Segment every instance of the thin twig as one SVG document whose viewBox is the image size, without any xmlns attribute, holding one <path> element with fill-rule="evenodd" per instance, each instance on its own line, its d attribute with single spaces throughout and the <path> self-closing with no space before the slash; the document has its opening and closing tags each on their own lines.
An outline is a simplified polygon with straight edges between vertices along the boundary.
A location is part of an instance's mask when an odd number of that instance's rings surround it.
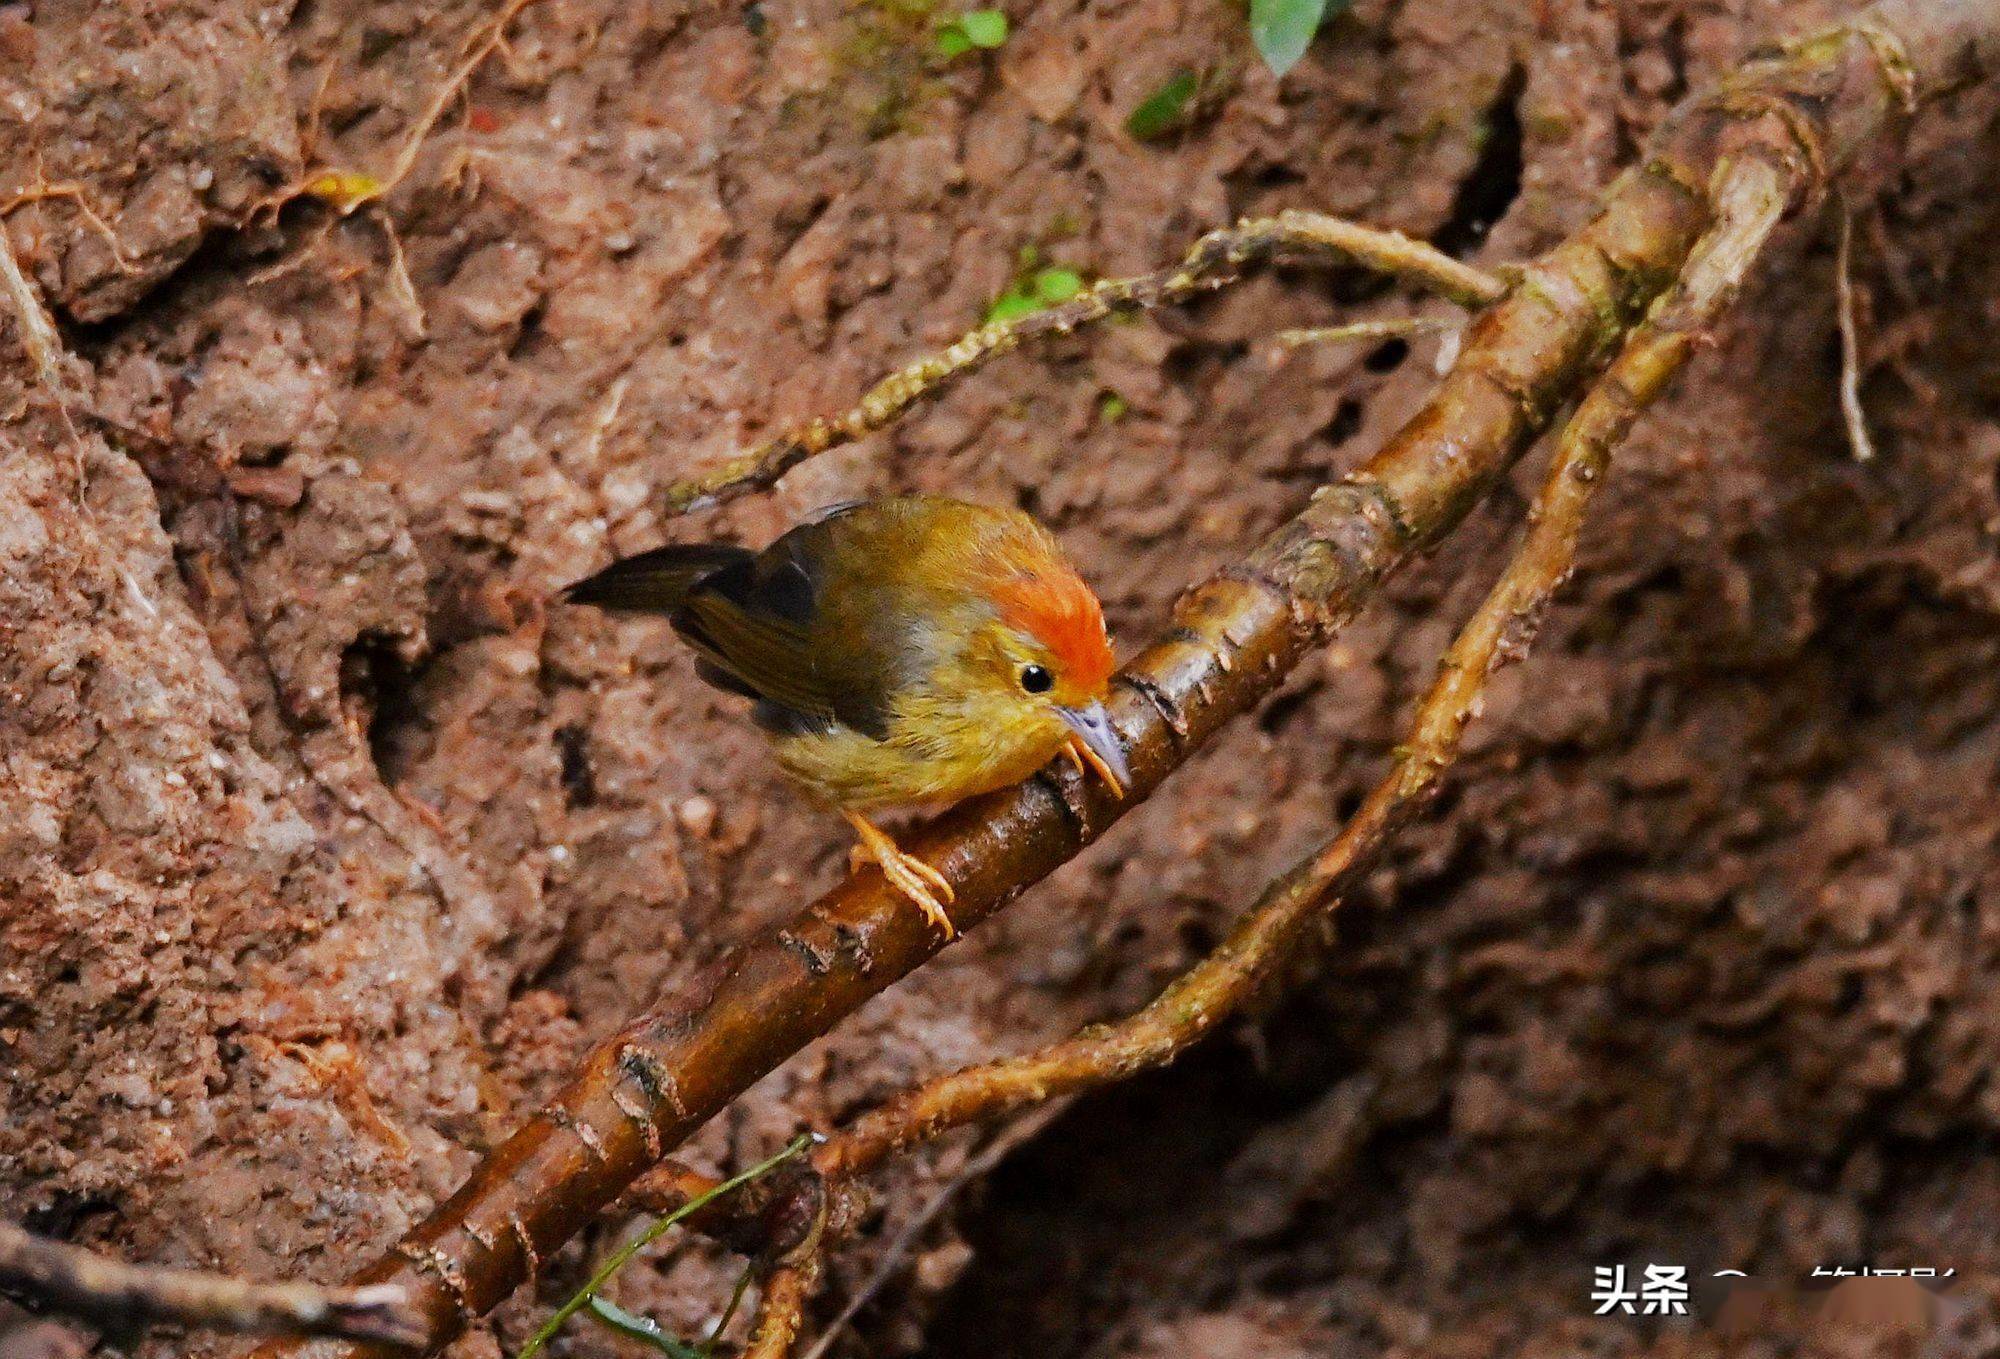
<svg viewBox="0 0 2000 1359">
<path fill-rule="evenodd" d="M 713 1354 L 724 1333 L 739 1310 L 753 1277 L 755 1266 L 753 1261 L 741 1271 L 723 1310 L 711 1327 L 699 1348 L 699 1352 L 703 1359 L 709 1359 Z"/>
<path fill-rule="evenodd" d="M 233 1332 L 342 1338 L 414 1348 L 423 1342 L 427 1328 L 402 1287 L 385 1284 L 348 1288 L 325 1288 L 303 1283 L 256 1283 L 221 1275 L 119 1262 L 74 1245 L 46 1240 L 9 1223 L 0 1223 L 0 1286 L 49 1310 L 116 1332 L 140 1323 L 165 1322 Z"/>
<path fill-rule="evenodd" d="M 1839 396 L 1843 419 L 1853 458 L 1858 462 L 1871 462 L 1876 455 L 1860 393 L 1862 370 L 1851 268 L 1853 225 L 1853 211 L 1843 198 L 1837 206 L 1840 224 L 1836 265 L 1837 320 L 1841 349 Z"/>
<path fill-rule="evenodd" d="M 1289 329 L 1278 332 L 1273 338 L 1274 345 L 1286 350 L 1313 345 L 1405 338 L 1417 335 L 1441 333 L 1458 329 L 1462 323 L 1437 317 L 1406 317 L 1378 319 L 1331 326 Z"/>
<path fill-rule="evenodd" d="M 799 463 L 888 426 L 918 400 L 933 396 L 986 362 L 1034 337 L 1068 334 L 1102 319 L 1181 303 L 1236 280 L 1248 266 L 1269 259 L 1288 248 L 1318 260 L 1355 264 L 1422 286 L 1466 307 L 1488 306 L 1504 295 L 1507 286 L 1498 278 L 1397 232 L 1370 228 L 1312 212 L 1288 210 L 1270 218 L 1245 220 L 1201 237 L 1178 265 L 1136 277 L 1101 280 L 1070 300 L 1032 313 L 981 325 L 944 350 L 882 378 L 852 409 L 831 418 L 817 418 L 773 437 L 702 475 L 670 485 L 663 494 L 668 513 L 679 513 L 771 485 Z"/>
</svg>

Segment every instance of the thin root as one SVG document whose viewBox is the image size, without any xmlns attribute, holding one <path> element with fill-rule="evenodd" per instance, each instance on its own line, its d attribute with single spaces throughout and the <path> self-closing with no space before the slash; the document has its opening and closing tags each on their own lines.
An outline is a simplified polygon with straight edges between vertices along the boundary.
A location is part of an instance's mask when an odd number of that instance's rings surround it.
<svg viewBox="0 0 2000 1359">
<path fill-rule="evenodd" d="M 882 379 L 850 410 L 832 418 L 818 418 L 766 440 L 707 473 L 669 486 L 664 493 L 668 513 L 679 513 L 771 485 L 801 462 L 888 426 L 916 402 L 934 395 L 991 359 L 1041 335 L 1066 335 L 1104 318 L 1177 304 L 1236 281 L 1247 267 L 1289 249 L 1326 261 L 1355 264 L 1425 287 L 1465 307 L 1487 306 L 1503 297 L 1508 287 L 1501 279 L 1396 232 L 1370 228 L 1315 213 L 1287 209 L 1273 218 L 1249 219 L 1202 236 L 1179 264 L 1146 275 L 1100 281 L 1069 301 L 1019 317 L 986 323 L 935 355 L 914 362 Z"/>
<path fill-rule="evenodd" d="M 0 1285 L 56 1312 L 115 1331 L 143 1321 L 168 1321 L 231 1332 L 340 1337 L 408 1346 L 421 1342 L 426 1328 L 401 1287 L 385 1284 L 356 1288 L 325 1288 L 299 1283 L 260 1284 L 222 1275 L 129 1264 L 69 1244 L 46 1240 L 8 1223 L 0 1223 Z"/>
<path fill-rule="evenodd" d="M 411 343 L 425 339 L 428 333 L 426 314 L 409 271 L 400 238 L 388 214 L 384 212 L 377 216 L 387 244 L 389 255 L 388 276 L 391 296 L 396 300 L 403 314 L 403 336 Z"/>
<path fill-rule="evenodd" d="M 71 451 L 77 501 L 81 505 L 88 489 L 84 445 L 71 412 L 72 388 L 63 368 L 66 352 L 54 324 L 37 291 L 18 264 L 4 220 L 0 222 L 0 285 L 17 317 L 20 340 L 42 385 L 46 388 L 63 425 Z"/>
<path fill-rule="evenodd" d="M 86 187 L 73 181 L 49 182 L 37 167 L 37 182 L 0 205 L 0 218 L 5 218 L 19 208 L 31 203 L 53 199 L 63 199 L 71 202 L 85 222 L 105 244 L 120 273 L 130 274 L 136 271 L 136 263 L 127 253 L 115 232 L 93 205 Z"/>
<path fill-rule="evenodd" d="M 1877 453 L 1868 429 L 1865 409 L 1860 396 L 1862 369 L 1851 269 L 1853 213 L 1844 200 L 1839 205 L 1840 225 L 1836 266 L 1837 321 L 1840 339 L 1841 361 L 1839 396 L 1843 420 L 1853 458 L 1858 462 L 1871 462 Z"/>
<path fill-rule="evenodd" d="M 408 177 L 433 129 L 453 100 L 460 96 L 476 71 L 504 44 L 506 31 L 516 17 L 537 0 L 509 0 L 479 35 L 468 40 L 463 59 L 436 91 L 403 140 L 386 174 L 379 176 L 327 165 L 310 171 L 296 184 L 280 190 L 259 204 L 259 209 L 272 211 L 301 196 L 318 198 L 343 218 L 387 196 Z M 316 142 L 319 111 L 325 88 L 324 76 L 312 104 L 309 142 Z"/>
<path fill-rule="evenodd" d="M 741 1352 L 740 1359 L 787 1359 L 802 1327 L 804 1309 L 816 1289 L 824 1267 L 827 1243 L 827 1206 L 831 1201 L 831 1195 L 824 1198 L 804 1239 L 775 1264 L 764 1279 L 750 1341 Z"/>
</svg>

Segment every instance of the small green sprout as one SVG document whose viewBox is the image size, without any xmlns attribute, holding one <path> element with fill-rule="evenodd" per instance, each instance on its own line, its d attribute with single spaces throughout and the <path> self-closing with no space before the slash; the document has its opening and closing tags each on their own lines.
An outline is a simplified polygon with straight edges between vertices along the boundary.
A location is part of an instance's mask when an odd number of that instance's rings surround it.
<svg viewBox="0 0 2000 1359">
<path fill-rule="evenodd" d="M 948 61 L 973 50 L 993 50 L 1004 44 L 1009 34 L 1009 23 L 1005 13 L 997 8 L 964 12 L 942 26 L 936 34 L 935 43 L 937 54 Z"/>
<path fill-rule="evenodd" d="M 1081 275 L 1074 270 L 1054 265 L 1038 268 L 1018 279 L 990 305 L 985 317 L 985 323 L 1013 320 L 1072 299 L 1083 291 L 1086 285 Z"/>
<path fill-rule="evenodd" d="M 1108 424 L 1115 423 L 1129 412 L 1129 402 L 1115 391 L 1106 391 L 1100 398 L 1098 406 L 1098 417 L 1101 423 Z"/>
<path fill-rule="evenodd" d="M 1157 140 L 1184 125 L 1201 82 L 1198 75 L 1190 69 L 1182 68 L 1175 72 L 1136 107 L 1126 120 L 1125 127 L 1129 135 L 1141 142 Z"/>
<path fill-rule="evenodd" d="M 679 1222 L 717 1198 L 768 1173 L 806 1149 L 814 1141 L 810 1134 L 801 1134 L 777 1154 L 692 1199 L 673 1212 L 651 1224 L 634 1239 L 611 1254 L 580 1290 L 567 1299 L 521 1348 L 515 1359 L 532 1359 L 574 1314 L 595 1302 L 601 1289 L 639 1252 Z M 638 1329 L 625 1331 L 652 1343 L 653 1338 L 645 1333 L 647 1327 L 659 1332 L 657 1324 L 607 1304 L 611 1308 L 593 1307 L 593 1311 L 604 1323 L 626 1329 L 618 1317 L 632 1322 Z M 661 1332 L 658 1338 L 677 1346 L 682 1344 Z M 665 1349 L 672 1359 L 685 1359 L 677 1350 Z M 689 1354 L 700 1353 L 690 1348 Z"/>
</svg>

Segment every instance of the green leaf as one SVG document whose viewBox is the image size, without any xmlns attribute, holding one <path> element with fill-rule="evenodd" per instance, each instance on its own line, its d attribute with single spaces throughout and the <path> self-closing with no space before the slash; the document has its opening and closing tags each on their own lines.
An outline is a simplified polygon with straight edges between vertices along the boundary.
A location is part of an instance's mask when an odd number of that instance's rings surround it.
<svg viewBox="0 0 2000 1359">
<path fill-rule="evenodd" d="M 1144 142 L 1158 139 L 1183 124 L 1189 106 L 1199 87 L 1199 79 L 1193 71 L 1184 68 L 1177 71 L 1136 107 L 1126 120 L 1126 130 L 1134 139 Z"/>
<path fill-rule="evenodd" d="M 518 1352 L 517 1359 L 529 1359 L 547 1344 L 569 1318 L 594 1300 L 603 1286 L 639 1252 L 683 1219 L 717 1198 L 768 1173 L 779 1165 L 804 1151 L 813 1141 L 811 1134 L 802 1134 L 775 1155 L 690 1200 L 672 1213 L 653 1223 L 627 1244 L 612 1253 L 580 1290 L 563 1303 L 543 1326 L 536 1331 Z"/>
<path fill-rule="evenodd" d="M 990 304 L 984 319 L 986 323 L 1014 320 L 1076 297 L 1086 286 L 1083 277 L 1072 269 L 1051 265 L 1021 276 Z M 1025 266 L 1039 256 L 1038 252 L 1031 255 L 1025 246 L 1021 254 Z"/>
<path fill-rule="evenodd" d="M 1352 0 L 1251 0 L 1250 25 L 1253 43 L 1276 76 L 1282 77 L 1302 58 L 1327 14 L 1343 11 Z"/>
<path fill-rule="evenodd" d="M 587 1305 L 593 1317 L 609 1328 L 627 1337 L 641 1342 L 671 1359 L 702 1359 L 702 1352 L 669 1334 L 654 1319 L 629 1312 L 604 1298 L 592 1296 Z"/>
<path fill-rule="evenodd" d="M 1000 295 L 990 306 L 984 319 L 987 324 L 1014 320 L 1042 309 L 1045 304 L 1016 285 Z"/>
<path fill-rule="evenodd" d="M 947 60 L 955 58 L 971 50 L 974 45 L 971 38 L 959 24 L 952 24 L 939 30 L 935 39 L 935 47 L 938 55 Z"/>
<path fill-rule="evenodd" d="M 1033 281 L 1035 295 L 1043 304 L 1052 305 L 1066 301 L 1078 295 L 1084 289 L 1084 282 L 1080 275 L 1071 270 L 1058 267 L 1040 269 Z"/>
<path fill-rule="evenodd" d="M 1002 10 L 986 9 L 967 12 L 960 17 L 958 25 L 973 46 L 982 49 L 996 49 L 1005 42 L 1009 33 L 1008 18 Z"/>
</svg>

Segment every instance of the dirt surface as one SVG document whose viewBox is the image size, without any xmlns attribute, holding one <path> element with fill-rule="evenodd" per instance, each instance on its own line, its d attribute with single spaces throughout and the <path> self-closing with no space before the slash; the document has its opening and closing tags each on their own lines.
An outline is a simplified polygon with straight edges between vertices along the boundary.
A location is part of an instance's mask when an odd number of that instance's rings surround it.
<svg viewBox="0 0 2000 1359">
<path fill-rule="evenodd" d="M 1808 27 L 1843 7 L 1771 0 L 1358 0 L 1280 85 L 1254 61 L 1235 6 L 1165 0 L 1017 7 L 1003 48 L 939 64 L 921 0 L 531 4 L 434 125 L 424 114 L 496 11 L 394 2 L 0 6 L 0 197 L 15 252 L 49 297 L 74 358 L 61 381 L 128 433 L 67 421 L 0 325 L 0 1166 L 0 1214 L 144 1258 L 330 1279 L 386 1247 L 597 1034 L 841 871 L 846 832 L 788 792 L 733 702 L 701 686 L 666 627 L 546 605 L 554 587 L 671 534 L 765 538 L 822 502 L 909 488 L 1024 505 L 1056 527 L 1134 648 L 1184 585 L 1226 562 L 1394 428 L 1430 381 L 1436 344 L 1269 355 L 1272 331 L 1403 306 L 1357 276 L 1271 274 L 1193 309 L 1003 361 L 934 408 L 723 513 L 663 524 L 655 492 L 783 422 L 843 406 L 876 374 L 972 325 L 1033 255 L 1093 275 L 1142 271 L 1234 215 L 1307 205 L 1430 236 L 1494 262 L 1543 248 L 1576 223 L 1663 109 L 1770 33 Z M 847 1342 L 855 1353 L 1076 1356 L 1693 1354 L 1710 1347 L 1684 1320 L 1588 1316 L 1593 1265 L 1663 1262 L 1789 1281 L 1831 1264 L 1956 1268 L 1935 1313 L 1950 1353 L 2000 1344 L 2000 1091 L 1986 1077 L 2000 1051 L 2000 491 L 1994 99 L 1981 91 L 1930 111 L 1855 192 L 1878 463 L 1851 462 L 1837 423 L 1830 217 L 1792 224 L 1735 317 L 1621 457 L 1574 583 L 1529 664 L 1503 673 L 1446 799 L 1345 913 L 1322 968 L 1181 1067 L 1076 1106 L 941 1216 Z M 765 1082 L 700 1140 L 699 1159 L 733 1166 L 924 1073 L 1023 1046 L 1142 1002 L 1359 796 L 1518 521 L 1522 495 L 1509 487 L 1293 683 L 1076 864 Z M 696 1244 L 624 1273 L 616 1296 L 690 1333 L 722 1303 L 735 1266 Z M 957 1143 L 884 1176 L 868 1233 L 837 1261 L 827 1317 L 973 1150 Z M 311 164 L 390 178 L 406 145 L 416 155 L 385 201 L 341 219 L 316 201 L 271 202 Z M 1902 1353 L 1892 1328 L 1833 1337 L 1809 1298 L 1761 1323 L 1765 1352 Z M 1206 76 L 1193 125 L 1150 146 L 1125 135 L 1124 116 L 1180 67 Z M 583 1266 L 577 1249 L 461 1352 L 511 1350 Z"/>
</svg>

